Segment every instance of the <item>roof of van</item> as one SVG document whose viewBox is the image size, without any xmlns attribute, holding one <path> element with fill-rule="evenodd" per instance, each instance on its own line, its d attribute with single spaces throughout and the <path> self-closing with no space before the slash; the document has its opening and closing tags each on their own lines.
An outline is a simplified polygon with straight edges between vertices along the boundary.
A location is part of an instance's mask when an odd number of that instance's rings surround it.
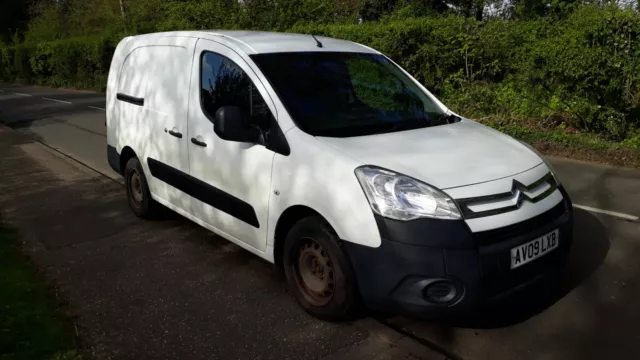
<svg viewBox="0 0 640 360">
<path fill-rule="evenodd" d="M 136 38 L 145 38 L 171 36 L 183 36 L 196 37 L 214 40 L 222 38 L 234 43 L 249 54 L 288 52 L 305 52 L 316 51 L 341 52 L 378 53 L 378 52 L 366 46 L 354 42 L 326 37 L 309 35 L 301 34 L 257 31 L 207 30 L 205 31 L 184 31 L 157 33 L 136 36 Z M 319 41 L 322 47 L 319 46 L 315 39 Z"/>
</svg>

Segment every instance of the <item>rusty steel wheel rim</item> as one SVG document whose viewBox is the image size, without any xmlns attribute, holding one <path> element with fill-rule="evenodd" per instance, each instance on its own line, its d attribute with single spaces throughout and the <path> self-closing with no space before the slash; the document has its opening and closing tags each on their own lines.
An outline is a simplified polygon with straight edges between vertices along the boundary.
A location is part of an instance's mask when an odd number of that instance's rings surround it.
<svg viewBox="0 0 640 360">
<path fill-rule="evenodd" d="M 133 198 L 136 203 L 141 203 L 143 199 L 143 195 L 141 179 L 139 174 L 137 170 L 132 170 L 130 176 L 130 180 L 129 182 L 130 186 L 130 190 Z"/>
<path fill-rule="evenodd" d="M 316 241 L 310 238 L 302 238 L 298 249 L 297 258 L 294 257 L 292 266 L 294 271 L 297 286 L 306 300 L 311 304 L 315 306 L 325 306 L 332 298 L 335 291 L 335 271 L 327 250 Z"/>
</svg>

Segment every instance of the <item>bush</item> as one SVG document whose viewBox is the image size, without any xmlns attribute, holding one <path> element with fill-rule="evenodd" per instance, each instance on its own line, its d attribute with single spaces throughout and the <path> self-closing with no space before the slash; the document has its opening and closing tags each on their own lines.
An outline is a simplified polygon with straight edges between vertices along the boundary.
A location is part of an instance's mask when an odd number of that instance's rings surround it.
<svg viewBox="0 0 640 360">
<path fill-rule="evenodd" d="M 571 15 L 567 21 L 557 22 L 549 37 L 537 40 L 536 45 L 530 55 L 522 60 L 517 70 L 517 79 L 523 83 L 522 91 L 547 102 L 555 99 L 564 106 L 564 110 L 575 116 L 580 126 L 588 130 L 607 133 L 617 138 L 624 138 L 630 129 L 638 125 L 637 111 L 640 105 L 640 42 L 638 38 L 640 31 L 640 17 L 634 11 L 624 11 L 614 8 L 604 10 L 592 7 L 584 7 Z"/>
<path fill-rule="evenodd" d="M 0 79 L 6 81 L 13 81 L 15 74 L 13 70 L 13 60 L 15 49 L 11 47 L 0 46 Z"/>
<path fill-rule="evenodd" d="M 30 57 L 33 51 L 33 47 L 27 44 L 21 44 L 14 47 L 13 58 L 13 63 L 12 65 L 15 72 L 14 78 L 18 80 L 27 82 L 31 82 L 33 78 L 33 72 L 30 65 Z"/>
<path fill-rule="evenodd" d="M 23 44 L 13 47 L 5 47 L 0 49 L 0 59 L 2 66 L 1 78 L 5 81 L 20 81 L 43 85 L 66 87 L 86 88 L 100 90 L 105 89 L 111 58 L 115 47 L 114 42 L 103 38 L 81 38 L 39 43 L 34 45 L 30 44 Z"/>
</svg>

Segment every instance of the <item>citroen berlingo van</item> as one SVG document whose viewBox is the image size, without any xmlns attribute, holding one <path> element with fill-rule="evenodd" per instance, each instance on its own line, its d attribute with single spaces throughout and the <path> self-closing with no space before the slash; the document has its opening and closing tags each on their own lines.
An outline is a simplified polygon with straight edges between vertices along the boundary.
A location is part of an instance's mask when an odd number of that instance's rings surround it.
<svg viewBox="0 0 640 360">
<path fill-rule="evenodd" d="M 192 31 L 149 34 L 124 38 L 116 48 L 110 68 L 107 91 L 107 157 L 112 168 L 124 176 L 129 206 L 138 217 L 152 217 L 164 206 L 283 269 L 292 294 L 304 309 L 318 318 L 333 320 L 345 318 L 360 304 L 381 310 L 425 316 L 460 314 L 509 295 L 547 276 L 566 261 L 572 238 L 572 204 L 550 165 L 528 145 L 452 112 L 394 61 L 372 48 L 352 42 L 311 35 L 240 31 Z"/>
</svg>

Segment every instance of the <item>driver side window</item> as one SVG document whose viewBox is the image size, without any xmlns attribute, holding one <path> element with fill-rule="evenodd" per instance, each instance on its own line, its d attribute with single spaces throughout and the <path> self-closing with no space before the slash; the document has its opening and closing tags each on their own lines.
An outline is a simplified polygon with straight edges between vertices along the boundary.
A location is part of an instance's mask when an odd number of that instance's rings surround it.
<svg viewBox="0 0 640 360">
<path fill-rule="evenodd" d="M 272 115 L 265 101 L 247 74 L 233 61 L 221 55 L 206 51 L 201 57 L 201 103 L 203 111 L 212 122 L 216 113 L 222 106 L 237 106 L 240 110 L 244 121 L 263 130 L 268 130 Z"/>
</svg>

